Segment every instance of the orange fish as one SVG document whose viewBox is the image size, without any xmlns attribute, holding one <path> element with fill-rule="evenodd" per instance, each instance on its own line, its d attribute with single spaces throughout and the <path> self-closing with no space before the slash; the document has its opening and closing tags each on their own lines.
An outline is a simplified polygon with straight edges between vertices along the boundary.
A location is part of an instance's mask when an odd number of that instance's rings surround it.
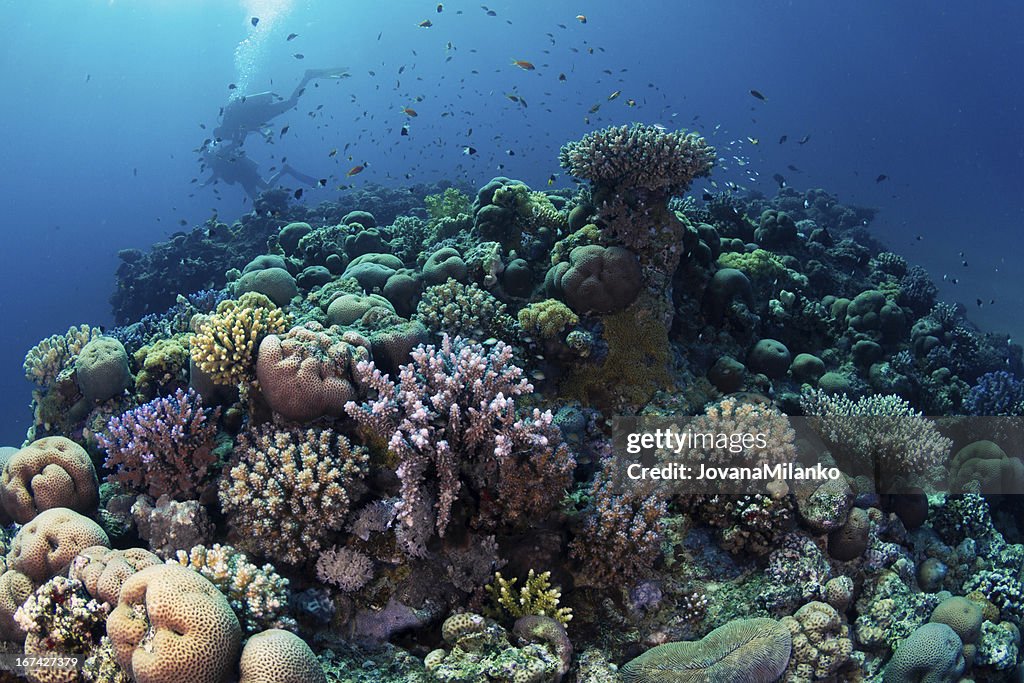
<svg viewBox="0 0 1024 683">
<path fill-rule="evenodd" d="M 587 18 L 585 15 L 581 14 L 576 16 L 576 19 L 582 24 L 586 24 L 587 22 Z"/>
<path fill-rule="evenodd" d="M 512 64 L 524 70 L 529 71 L 535 70 L 535 66 L 531 62 L 523 60 L 517 60 L 513 59 Z"/>
<path fill-rule="evenodd" d="M 409 107 L 403 107 L 402 110 L 403 113 L 410 117 L 417 117 L 418 113 L 413 109 Z"/>
<path fill-rule="evenodd" d="M 365 164 L 361 164 L 353 167 L 346 173 L 346 177 L 351 177 L 360 173 L 364 170 L 366 166 Z"/>
</svg>

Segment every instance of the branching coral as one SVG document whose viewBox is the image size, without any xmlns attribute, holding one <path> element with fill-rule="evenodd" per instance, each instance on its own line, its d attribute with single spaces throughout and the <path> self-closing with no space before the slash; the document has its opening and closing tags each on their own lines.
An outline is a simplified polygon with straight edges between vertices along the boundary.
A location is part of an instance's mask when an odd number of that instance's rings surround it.
<svg viewBox="0 0 1024 683">
<path fill-rule="evenodd" d="M 240 537 L 239 544 L 249 550 L 292 564 L 300 564 L 321 549 L 325 534 L 344 527 L 351 504 L 353 487 L 366 473 L 369 457 L 365 448 L 350 445 L 348 440 L 329 429 L 277 430 L 267 424 L 242 432 L 236 445 L 233 463 L 220 485 L 219 498 L 230 525 Z"/>
<path fill-rule="evenodd" d="M 511 335 L 513 320 L 506 312 L 506 305 L 474 283 L 466 285 L 450 278 L 444 283 L 428 287 L 417 307 L 416 316 L 428 329 L 436 333 L 444 331 L 454 335 L 481 340 L 491 336 L 508 339 Z"/>
<path fill-rule="evenodd" d="M 71 327 L 64 335 L 53 335 L 41 341 L 29 350 L 25 358 L 24 367 L 26 378 L 41 387 L 47 387 L 52 384 L 63 369 L 68 367 L 84 346 L 93 339 L 103 335 L 101 328 L 94 328 L 84 324 L 78 327 Z"/>
<path fill-rule="evenodd" d="M 194 547 L 188 552 L 178 550 L 176 559 L 168 560 L 168 564 L 176 563 L 197 572 L 207 579 L 225 595 L 245 634 L 251 634 L 268 628 L 285 627 L 291 625 L 286 616 L 288 580 L 280 576 L 272 565 L 265 563 L 261 568 L 250 562 L 245 554 L 228 545 L 215 544 L 208 548 L 202 545 Z"/>
<path fill-rule="evenodd" d="M 197 333 L 191 340 L 191 359 L 216 384 L 231 386 L 253 379 L 256 351 L 265 335 L 284 332 L 287 328 L 286 316 L 268 297 L 255 292 L 249 292 L 234 300 L 227 300 L 219 304 L 215 313 L 199 324 Z"/>
<path fill-rule="evenodd" d="M 465 484 L 482 499 L 473 521 L 484 526 L 529 524 L 542 520 L 560 499 L 569 482 L 575 462 L 549 412 L 536 410 L 524 418 L 517 418 L 515 400 L 534 391 L 521 369 L 511 362 L 513 349 L 500 341 L 490 349 L 445 335 L 439 347 L 421 345 L 412 351 L 412 363 L 401 366 L 397 385 L 366 361 L 356 364 L 356 378 L 376 392 L 376 398 L 361 405 L 349 401 L 345 410 L 372 436 L 388 444 L 389 451 L 400 461 L 396 471 L 402 483 L 397 518 L 407 529 L 418 527 L 416 510 L 437 491 L 436 514 L 431 524 L 442 537 L 451 518 L 452 509 Z"/>
<path fill-rule="evenodd" d="M 627 189 L 637 188 L 662 193 L 667 197 L 684 193 L 694 178 L 707 176 L 715 160 L 715 151 L 698 134 L 681 131 L 668 132 L 658 126 L 635 123 L 618 127 L 611 127 L 592 132 L 580 140 L 568 143 L 560 149 L 560 163 L 574 176 Z"/>
<path fill-rule="evenodd" d="M 15 620 L 27 633 L 25 645 L 26 654 L 71 653 L 87 653 L 98 645 L 104 631 L 105 620 L 111 608 L 109 604 L 90 598 L 81 581 L 57 575 L 38 588 L 15 613 Z"/>
<path fill-rule="evenodd" d="M 551 586 L 550 579 L 551 572 L 547 571 L 537 574 L 531 568 L 521 589 L 516 587 L 517 578 L 505 579 L 500 572 L 495 573 L 494 583 L 485 587 L 492 599 L 497 611 L 506 613 L 513 618 L 533 615 L 546 616 L 556 620 L 564 626 L 572 619 L 572 608 L 558 606 L 562 594 L 559 586 Z"/>
<path fill-rule="evenodd" d="M 198 497 L 216 461 L 213 451 L 220 409 L 204 409 L 199 395 L 190 388 L 187 393 L 179 389 L 173 397 L 159 398 L 109 420 L 105 434 L 97 435 L 99 445 L 107 451 L 106 466 L 113 471 L 109 478 L 135 491 L 146 492 L 155 498 L 167 494 L 180 500 Z"/>
<path fill-rule="evenodd" d="M 348 548 L 332 548 L 321 553 L 316 564 L 317 578 L 324 583 L 335 585 L 345 592 L 354 592 L 363 587 L 373 577 L 373 561 L 364 553 Z"/>
<path fill-rule="evenodd" d="M 908 402 L 896 395 L 870 396 L 854 401 L 845 396 L 830 395 L 814 389 L 801 397 L 801 406 L 808 415 L 817 418 L 811 421 L 817 431 L 825 440 L 847 473 L 862 472 L 865 466 L 875 473 L 890 476 L 915 473 L 926 477 L 932 468 L 948 464 L 952 442 L 940 434 L 933 423 L 911 408 Z"/>
</svg>

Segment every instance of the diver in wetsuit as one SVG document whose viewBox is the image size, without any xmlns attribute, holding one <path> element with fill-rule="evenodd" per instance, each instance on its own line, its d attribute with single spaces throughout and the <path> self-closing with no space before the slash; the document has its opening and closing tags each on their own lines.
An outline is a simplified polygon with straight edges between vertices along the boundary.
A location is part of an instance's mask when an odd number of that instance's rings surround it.
<svg viewBox="0 0 1024 683">
<path fill-rule="evenodd" d="M 203 165 L 211 170 L 211 175 L 201 186 L 206 187 L 219 181 L 232 185 L 239 184 L 254 201 L 260 193 L 276 186 L 283 176 L 288 175 L 297 180 L 310 186 L 317 185 L 317 179 L 297 171 L 288 164 L 284 164 L 276 173 L 264 180 L 260 175 L 258 165 L 246 155 L 241 146 L 231 141 L 226 140 L 209 142 L 201 150 Z"/>
<path fill-rule="evenodd" d="M 240 147 L 250 133 L 259 131 L 274 118 L 296 106 L 309 81 L 322 78 L 343 78 L 349 76 L 348 68 L 341 67 L 330 69 L 308 69 L 288 99 L 284 99 L 272 92 L 263 92 L 250 95 L 243 95 L 233 99 L 222 109 L 222 122 L 214 131 L 216 138 L 233 143 Z"/>
</svg>

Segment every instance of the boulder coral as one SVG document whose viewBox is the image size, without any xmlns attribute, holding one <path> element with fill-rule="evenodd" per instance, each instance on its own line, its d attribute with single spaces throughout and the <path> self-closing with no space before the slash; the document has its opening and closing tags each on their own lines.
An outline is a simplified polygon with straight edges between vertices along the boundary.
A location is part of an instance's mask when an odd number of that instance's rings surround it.
<svg viewBox="0 0 1024 683">
<path fill-rule="evenodd" d="M 272 334 L 265 337 L 260 344 L 256 367 L 256 374 L 263 394 L 272 409 L 286 419 L 298 423 L 306 423 L 322 417 L 340 417 L 344 412 L 344 404 L 357 396 L 350 369 L 354 363 L 369 358 L 369 342 L 354 332 L 341 333 L 335 328 L 326 329 L 317 322 L 309 322 L 304 325 L 295 327 L 283 335 Z"/>
<path fill-rule="evenodd" d="M 136 683 L 226 683 L 232 677 L 241 646 L 241 632 L 238 621 L 227 600 L 214 585 L 197 573 L 176 565 L 160 565 L 146 568 L 130 576 L 122 586 L 118 604 L 107 620 L 107 634 L 112 641 L 117 661 Z"/>
<path fill-rule="evenodd" d="M 5 512 L 18 523 L 24 524 L 44 510 L 60 507 L 88 514 L 96 507 L 98 499 L 98 484 L 95 469 L 87 452 L 78 444 L 64 437 L 54 436 L 37 440 L 13 454 L 7 462 L 0 476 L 0 501 Z"/>
</svg>

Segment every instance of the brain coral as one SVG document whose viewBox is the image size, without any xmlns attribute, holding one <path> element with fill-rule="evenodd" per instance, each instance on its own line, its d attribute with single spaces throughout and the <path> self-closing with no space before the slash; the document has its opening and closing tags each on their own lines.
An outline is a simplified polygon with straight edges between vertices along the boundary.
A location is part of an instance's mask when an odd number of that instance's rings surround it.
<svg viewBox="0 0 1024 683">
<path fill-rule="evenodd" d="M 351 504 L 349 491 L 365 474 L 369 458 L 366 449 L 348 444 L 348 440 L 329 429 L 281 430 L 265 425 L 243 432 L 239 437 L 233 462 L 220 486 L 220 500 L 230 525 L 240 536 L 239 545 L 249 550 L 293 564 L 299 564 L 313 557 L 322 548 L 322 537 L 326 532 L 342 528 Z"/>
<path fill-rule="evenodd" d="M 111 549 L 101 545 L 84 548 L 72 561 L 69 571 L 70 578 L 80 580 L 90 595 L 98 600 L 117 606 L 120 590 L 125 580 L 139 570 L 149 566 L 162 564 L 161 559 L 154 554 L 142 548 L 131 548 L 124 550 Z"/>
<path fill-rule="evenodd" d="M 368 342 L 353 332 L 341 334 L 334 328 L 327 330 L 317 322 L 310 322 L 292 329 L 285 335 L 270 334 L 260 343 L 256 371 L 264 396 L 272 409 L 287 420 L 303 423 L 325 416 L 340 417 L 344 412 L 344 403 L 357 397 L 350 370 L 352 363 L 369 358 Z"/>
<path fill-rule="evenodd" d="M 119 603 L 107 620 L 107 633 L 112 641 L 118 663 L 139 683 L 224 683 L 230 679 L 237 661 L 241 642 L 241 632 L 238 621 L 225 598 L 213 584 L 195 572 L 177 565 L 150 566 L 130 576 L 121 589 Z"/>
<path fill-rule="evenodd" d="M 191 338 L 191 359 L 215 384 L 231 386 L 252 379 L 255 354 L 259 344 L 266 335 L 283 332 L 287 325 L 284 313 L 267 296 L 254 292 L 249 292 L 234 300 L 220 302 L 215 313 L 199 324 L 197 334 Z"/>
<path fill-rule="evenodd" d="M 951 627 L 940 623 L 928 623 L 917 628 L 909 637 L 902 641 L 886 667 L 883 679 L 883 683 L 952 683 L 958 680 L 965 664 L 962 654 L 962 643 Z"/>
<path fill-rule="evenodd" d="M 7 513 L 18 523 L 25 524 L 43 510 L 59 507 L 69 508 L 78 512 L 89 512 L 96 506 L 98 499 L 98 485 L 95 469 L 85 449 L 67 438 L 56 436 L 36 440 L 10 457 L 0 476 L 0 502 Z"/>
<path fill-rule="evenodd" d="M 597 245 L 588 245 L 574 248 L 570 253 L 569 261 L 554 265 L 547 274 L 546 283 L 551 293 L 560 293 L 571 308 L 578 313 L 607 313 L 625 308 L 635 300 L 640 290 L 642 273 L 639 262 L 633 253 L 622 247 L 604 247 Z"/>
<path fill-rule="evenodd" d="M 627 683 L 705 683 L 709 681 L 743 681 L 747 683 L 770 683 L 778 679 L 787 667 L 792 645 L 790 632 L 776 620 L 764 618 L 731 621 L 715 629 L 699 641 L 669 643 L 655 647 L 627 663 L 621 670 L 623 680 Z"/>
<path fill-rule="evenodd" d="M 40 583 L 67 571 L 73 559 L 82 549 L 96 545 L 110 546 L 109 539 L 101 527 L 92 520 L 66 508 L 54 508 L 42 512 L 20 529 L 12 542 L 8 560 L 9 567 L 26 575 L 34 581 Z"/>
<path fill-rule="evenodd" d="M 239 664 L 241 674 L 239 683 L 326 683 L 326 677 L 316 657 L 305 641 L 290 632 L 278 629 L 271 629 L 253 635 L 247 642 L 243 650 Z"/>
</svg>

